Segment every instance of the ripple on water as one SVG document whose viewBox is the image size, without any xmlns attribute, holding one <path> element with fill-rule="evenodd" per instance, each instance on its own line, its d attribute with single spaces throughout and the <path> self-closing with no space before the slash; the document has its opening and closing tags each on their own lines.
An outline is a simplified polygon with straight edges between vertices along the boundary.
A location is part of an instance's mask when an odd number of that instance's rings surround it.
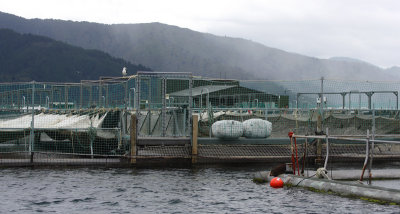
<svg viewBox="0 0 400 214">
<path fill-rule="evenodd" d="M 40 206 L 44 206 L 49 205 L 52 203 L 48 201 L 32 201 L 31 203 L 34 205 Z"/>
<path fill-rule="evenodd" d="M 119 204 L 119 202 L 114 202 L 106 201 L 108 202 L 103 202 L 100 204 L 111 206 L 118 206 Z"/>
<path fill-rule="evenodd" d="M 172 199 L 168 201 L 168 204 L 172 204 L 171 205 L 182 203 L 183 201 L 179 199 Z"/>
<path fill-rule="evenodd" d="M 95 200 L 96 199 L 91 197 L 88 197 L 84 198 L 79 198 L 71 200 L 71 202 L 75 203 L 86 202 L 91 202 Z"/>
<path fill-rule="evenodd" d="M 316 193 L 299 188 L 289 188 L 273 189 L 266 185 L 255 184 L 251 180 L 251 173 L 261 169 L 235 168 L 161 169 L 88 169 L 84 168 L 74 169 L 36 169 L 32 170 L 17 168 L 3 170 L 0 177 L 0 192 L 3 197 L 0 201 L 1 211 L 5 213 L 29 213 L 41 211 L 47 213 L 51 212 L 66 213 L 195 213 L 327 213 L 331 212 L 342 213 L 398 213 L 399 206 L 381 205 L 355 199 L 344 198 L 334 195 Z"/>
<path fill-rule="evenodd" d="M 118 188 L 114 191 L 119 192 L 126 192 L 126 189 L 124 188 Z"/>
</svg>

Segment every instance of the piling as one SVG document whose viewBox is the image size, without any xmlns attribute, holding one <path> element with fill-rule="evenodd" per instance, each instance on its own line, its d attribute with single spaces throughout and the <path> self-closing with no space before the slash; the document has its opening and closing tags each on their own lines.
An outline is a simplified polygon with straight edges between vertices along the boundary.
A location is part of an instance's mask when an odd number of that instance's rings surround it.
<svg viewBox="0 0 400 214">
<path fill-rule="evenodd" d="M 198 163 L 197 162 L 198 148 L 198 115 L 193 115 L 192 118 L 192 134 L 192 164 Z"/>
<path fill-rule="evenodd" d="M 131 157 L 130 162 L 132 164 L 136 164 L 137 151 L 136 147 L 137 141 L 137 118 L 135 114 L 132 114 L 131 117 L 130 137 L 131 148 L 131 152 L 130 157 Z"/>
</svg>

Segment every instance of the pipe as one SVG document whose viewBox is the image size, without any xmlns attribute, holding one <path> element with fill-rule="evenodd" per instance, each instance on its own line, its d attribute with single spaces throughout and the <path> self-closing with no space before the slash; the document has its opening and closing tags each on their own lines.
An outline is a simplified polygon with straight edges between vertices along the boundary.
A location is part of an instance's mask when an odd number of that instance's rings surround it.
<svg viewBox="0 0 400 214">
<path fill-rule="evenodd" d="M 280 175 L 286 185 L 296 186 L 314 189 L 316 190 L 337 193 L 344 196 L 356 196 L 362 198 L 372 199 L 376 199 L 383 202 L 389 202 L 400 203 L 400 190 L 380 187 L 365 185 L 343 181 L 329 180 L 325 179 L 309 178 L 300 176 L 290 175 Z"/>
</svg>

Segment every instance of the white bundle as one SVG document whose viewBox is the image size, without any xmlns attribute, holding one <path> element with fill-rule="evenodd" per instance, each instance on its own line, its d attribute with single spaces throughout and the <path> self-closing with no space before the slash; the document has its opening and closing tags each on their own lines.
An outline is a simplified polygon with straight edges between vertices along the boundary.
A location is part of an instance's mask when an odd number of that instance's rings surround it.
<svg viewBox="0 0 400 214">
<path fill-rule="evenodd" d="M 266 120 L 258 119 L 250 119 L 243 122 L 244 132 L 244 136 L 247 138 L 266 138 L 270 136 L 272 131 L 272 123 Z"/>
<path fill-rule="evenodd" d="M 220 138 L 227 139 L 233 139 L 241 137 L 243 134 L 243 125 L 241 122 L 232 120 L 221 120 L 223 121 L 218 121 L 213 124 L 211 128 L 212 128 L 212 132 L 213 136 Z"/>
</svg>

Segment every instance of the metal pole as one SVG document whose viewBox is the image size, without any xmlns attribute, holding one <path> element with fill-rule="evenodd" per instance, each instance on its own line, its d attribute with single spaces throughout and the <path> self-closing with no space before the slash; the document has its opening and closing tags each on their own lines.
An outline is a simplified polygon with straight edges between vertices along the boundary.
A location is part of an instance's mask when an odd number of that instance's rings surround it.
<svg viewBox="0 0 400 214">
<path fill-rule="evenodd" d="M 201 95 L 200 102 L 200 108 L 202 108 L 202 98 L 203 90 L 207 90 L 207 95 L 206 99 L 207 98 L 206 102 L 206 106 L 207 110 L 209 107 L 209 89 L 208 88 L 204 88 L 201 90 L 200 97 Z"/>
<path fill-rule="evenodd" d="M 53 85 L 51 88 L 51 96 L 52 104 L 52 108 L 54 108 L 54 94 L 55 88 Z"/>
<path fill-rule="evenodd" d="M 22 96 L 23 100 L 22 107 L 23 112 L 24 110 L 24 108 L 26 104 L 26 100 L 25 96 Z"/>
<path fill-rule="evenodd" d="M 124 85 L 125 85 L 125 92 L 124 97 L 125 109 L 129 108 L 128 107 L 128 102 L 127 104 L 128 100 L 128 81 L 126 81 Z"/>
<path fill-rule="evenodd" d="M 265 102 L 265 120 L 268 120 L 268 107 L 267 107 L 267 103 Z M 240 112 L 241 113 L 241 112 Z M 241 114 L 240 114 L 241 115 Z"/>
<path fill-rule="evenodd" d="M 365 170 L 367 166 L 369 154 L 369 143 L 370 139 L 369 128 L 367 131 L 366 147 L 366 154 L 364 164 L 363 166 L 361 175 L 360 180 L 361 182 L 363 179 Z"/>
<path fill-rule="evenodd" d="M 131 117 L 130 137 L 131 150 L 130 152 L 131 158 L 130 163 L 132 164 L 136 164 L 137 148 L 136 150 L 137 138 L 137 133 L 138 135 L 137 126 L 137 119 L 136 115 L 132 114 Z"/>
<path fill-rule="evenodd" d="M 151 111 L 152 95 L 152 85 L 151 78 L 152 77 L 148 78 L 148 107 L 148 135 L 151 135 L 152 134 L 151 123 Z"/>
<path fill-rule="evenodd" d="M 349 110 L 351 110 L 351 90 L 349 93 Z"/>
<path fill-rule="evenodd" d="M 302 161 L 305 161 L 306 165 L 305 163 L 307 170 L 307 177 L 309 177 L 309 171 L 307 167 L 308 163 L 307 158 L 308 160 L 308 138 L 305 138 L 305 159 Z"/>
<path fill-rule="evenodd" d="M 90 147 L 91 157 L 93 160 L 93 153 L 94 155 L 93 148 L 93 141 L 91 138 L 90 143 Z"/>
<path fill-rule="evenodd" d="M 69 87 L 68 86 L 64 86 L 65 92 L 64 90 L 65 100 L 65 109 L 68 109 L 68 93 Z"/>
<path fill-rule="evenodd" d="M 29 153 L 31 156 L 31 162 L 33 161 L 32 156 L 34 149 L 34 116 L 35 112 L 34 107 L 35 99 L 35 81 L 33 81 L 32 84 L 32 114 L 31 127 L 30 140 L 29 149 Z"/>
<path fill-rule="evenodd" d="M 372 134 L 371 139 L 372 139 L 370 152 L 369 175 L 369 183 L 371 186 L 372 182 L 372 172 L 371 174 L 372 166 L 373 158 L 374 148 L 375 132 L 376 131 L 375 128 L 376 128 L 375 125 L 375 107 L 374 105 L 372 113 L 373 119 Z"/>
<path fill-rule="evenodd" d="M 83 87 L 82 89 L 83 85 L 82 87 L 82 80 L 80 83 L 80 108 L 84 107 L 83 106 Z"/>
<path fill-rule="evenodd" d="M 375 93 L 373 92 L 367 92 L 366 94 L 368 97 L 368 109 L 371 109 L 372 105 L 372 95 Z"/>
<path fill-rule="evenodd" d="M 48 109 L 50 108 L 49 103 L 50 100 L 48 95 L 47 97 L 46 95 L 46 105 Z"/>
<path fill-rule="evenodd" d="M 164 77 L 161 79 L 162 83 L 162 136 L 166 136 L 167 123 L 166 114 L 166 90 L 167 92 L 166 83 L 167 82 L 165 77 Z"/>
<path fill-rule="evenodd" d="M 137 101 L 134 101 L 134 104 L 136 104 L 136 116 L 138 121 L 140 118 L 139 112 L 140 108 L 140 77 L 141 76 L 137 75 L 135 81 L 135 88 L 136 88 L 134 93 L 136 93 L 134 97 L 134 99 Z M 140 130 L 139 128 L 138 132 L 138 134 Z"/>
<path fill-rule="evenodd" d="M 346 93 L 341 93 L 342 97 L 342 109 L 345 109 L 345 99 Z"/>
<path fill-rule="evenodd" d="M 93 87 L 94 86 L 90 85 L 89 94 L 89 106 L 87 107 L 91 107 L 92 103 L 92 97 Z"/>
<path fill-rule="evenodd" d="M 185 127 L 191 127 L 192 115 L 192 108 L 193 100 L 192 93 L 193 83 L 192 76 L 190 73 L 189 80 L 189 96 L 188 100 L 189 99 L 188 113 L 187 126 Z"/>
<path fill-rule="evenodd" d="M 102 97 L 102 82 L 101 79 L 98 86 L 99 88 L 99 92 L 98 103 L 99 107 L 101 107 L 102 99 L 101 101 Z"/>
<path fill-rule="evenodd" d="M 193 164 L 197 163 L 198 147 L 198 117 L 197 115 L 193 115 L 192 120 L 193 121 L 192 126 L 192 145 L 192 164 Z"/>
<path fill-rule="evenodd" d="M 321 114 L 323 118 L 324 110 L 324 98 L 323 89 L 323 85 L 324 77 L 321 77 Z"/>
<path fill-rule="evenodd" d="M 323 111 L 323 77 L 321 77 L 321 90 L 320 97 L 319 114 L 317 120 L 317 133 L 320 134 L 323 132 Z M 319 165 L 321 164 L 322 154 L 322 144 L 321 139 L 317 139 L 317 143 L 316 150 L 317 148 L 316 155 L 317 155 L 316 160 L 316 164 Z"/>
<path fill-rule="evenodd" d="M 106 84 L 106 93 L 104 102 L 105 104 L 104 103 L 105 108 L 109 107 L 109 84 Z"/>
<path fill-rule="evenodd" d="M 133 102 L 132 108 L 135 109 L 135 103 L 136 103 L 134 99 L 135 99 L 135 95 L 136 91 L 135 88 L 130 88 L 129 95 L 129 102 L 128 100 L 129 104 L 128 106 L 131 106 L 132 100 Z M 132 98 L 132 94 L 131 92 L 133 89 L 133 100 Z"/>
<path fill-rule="evenodd" d="M 327 169 L 327 165 L 329 156 L 329 148 L 328 133 L 328 128 L 326 128 L 326 156 L 324 166 L 325 169 Z"/>
</svg>

